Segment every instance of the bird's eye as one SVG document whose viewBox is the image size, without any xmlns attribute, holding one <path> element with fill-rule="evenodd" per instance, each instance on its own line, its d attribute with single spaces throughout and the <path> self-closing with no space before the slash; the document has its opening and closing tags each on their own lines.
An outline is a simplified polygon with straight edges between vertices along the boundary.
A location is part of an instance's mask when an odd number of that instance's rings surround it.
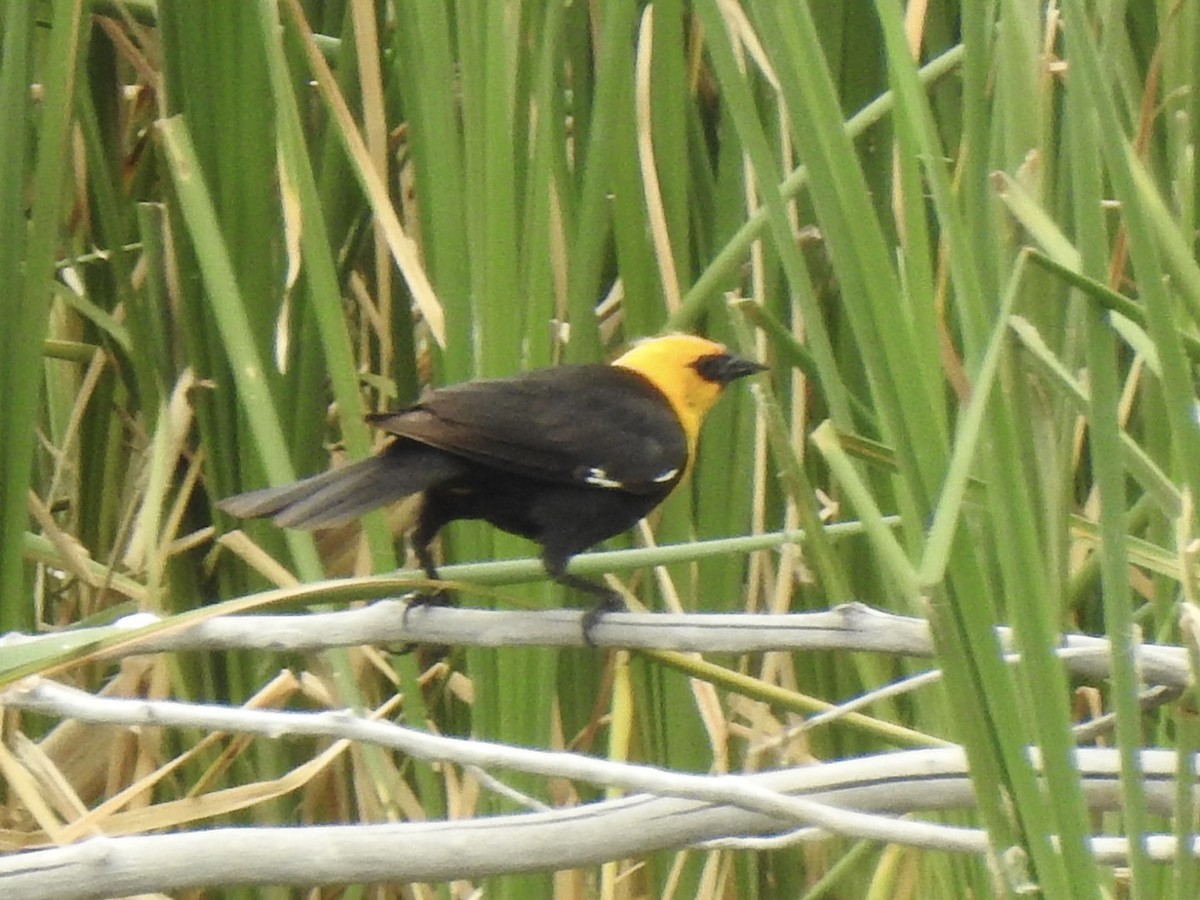
<svg viewBox="0 0 1200 900">
<path fill-rule="evenodd" d="M 713 354 L 700 357 L 692 363 L 692 367 L 705 381 L 721 384 L 724 380 L 724 371 L 728 357 L 723 354 Z"/>
</svg>

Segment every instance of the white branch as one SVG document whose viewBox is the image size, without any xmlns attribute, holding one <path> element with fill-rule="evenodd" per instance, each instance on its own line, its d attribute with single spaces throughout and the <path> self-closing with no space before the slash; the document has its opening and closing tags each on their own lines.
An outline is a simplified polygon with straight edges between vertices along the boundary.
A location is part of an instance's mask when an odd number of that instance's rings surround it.
<svg viewBox="0 0 1200 900">
<path fill-rule="evenodd" d="M 911 826 L 919 825 L 930 837 L 953 841 L 960 829 L 931 824 L 909 823 L 898 830 L 891 821 L 830 808 L 759 785 L 755 779 L 730 775 L 692 775 L 650 766 L 616 763 L 575 753 L 534 750 L 475 739 L 465 740 L 428 733 L 388 722 L 360 717 L 347 710 L 317 713 L 242 708 L 138 699 L 102 697 L 40 679 L 32 679 L 0 696 L 0 705 L 106 725 L 174 727 L 211 731 L 253 733 L 274 737 L 320 736 L 364 742 L 399 750 L 417 759 L 452 762 L 486 769 L 506 768 L 544 776 L 586 781 L 607 787 L 741 807 L 773 818 L 777 825 L 812 825 L 856 837 L 892 841 L 913 837 Z"/>
<path fill-rule="evenodd" d="M 187 627 L 147 633 L 117 647 L 111 655 L 126 656 L 138 653 L 241 649 L 312 651 L 342 646 L 417 643 L 483 646 L 583 646 L 582 610 L 498 611 L 444 607 L 416 607 L 405 616 L 406 604 L 397 600 L 385 600 L 360 608 L 334 612 L 214 617 Z M 885 613 L 860 603 L 848 603 L 826 611 L 782 615 L 622 613 L 605 614 L 591 632 L 596 646 L 698 652 L 737 652 L 843 650 L 925 657 L 934 655 L 926 620 Z M 1183 688 L 1190 684 L 1189 662 L 1184 648 L 1162 645 L 1139 646 L 1138 671 L 1147 682 Z M 1063 637 L 1064 663 L 1073 674 L 1100 679 L 1109 675 L 1109 643 L 1106 639 L 1074 634 Z M 47 648 L 73 646 L 90 639 L 112 638 L 119 625 L 36 636 L 11 633 L 0 639 L 0 648 L 44 641 Z M 1003 647 L 1012 652 L 1011 629 L 996 630 Z M 146 625 L 146 617 L 139 614 L 131 624 Z"/>
<path fill-rule="evenodd" d="M 644 793 L 576 808 L 460 821 L 288 828 L 229 828 L 178 834 L 93 838 L 75 845 L 0 857 L 0 896 L 72 898 L 108 896 L 224 885 L 301 885 L 381 881 L 441 881 L 514 872 L 570 868 L 708 842 L 790 833 L 789 839 L 817 839 L 830 833 L 960 852 L 984 852 L 987 838 L 981 831 L 895 818 L 912 812 L 974 807 L 974 798 L 963 752 L 957 748 L 898 752 L 754 775 L 697 776 L 579 756 L 438 736 L 345 713 L 284 712 L 97 697 L 47 682 L 31 681 L 0 696 L 4 705 L 110 725 L 184 727 L 279 736 L 318 735 L 372 742 L 422 758 L 589 781 Z M 1094 811 L 1120 808 L 1117 751 L 1080 748 L 1075 754 L 1088 804 Z M 1148 749 L 1140 754 L 1147 800 L 1155 814 L 1170 815 L 1175 801 L 1176 752 Z M 1128 848 L 1122 838 L 1097 836 L 1092 848 L 1104 862 L 1122 862 Z M 1146 845 L 1154 858 L 1171 859 L 1177 849 L 1171 835 L 1150 835 Z"/>
</svg>

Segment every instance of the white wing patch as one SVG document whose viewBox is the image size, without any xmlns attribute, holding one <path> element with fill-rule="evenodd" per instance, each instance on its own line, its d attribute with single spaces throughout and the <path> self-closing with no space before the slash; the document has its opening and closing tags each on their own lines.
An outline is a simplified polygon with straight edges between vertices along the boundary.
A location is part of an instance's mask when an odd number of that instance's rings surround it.
<svg viewBox="0 0 1200 900">
<path fill-rule="evenodd" d="M 583 480 L 587 483 L 595 486 L 612 489 L 620 489 L 624 487 L 623 483 L 609 477 L 604 469 L 600 467 L 592 467 L 585 470 Z"/>
<path fill-rule="evenodd" d="M 606 471 L 601 467 L 591 467 L 584 470 L 583 475 L 584 482 L 598 487 L 610 489 L 623 489 L 627 486 L 622 482 L 609 477 Z M 679 473 L 679 468 L 673 468 L 651 479 L 655 483 L 666 483 L 672 481 Z"/>
</svg>

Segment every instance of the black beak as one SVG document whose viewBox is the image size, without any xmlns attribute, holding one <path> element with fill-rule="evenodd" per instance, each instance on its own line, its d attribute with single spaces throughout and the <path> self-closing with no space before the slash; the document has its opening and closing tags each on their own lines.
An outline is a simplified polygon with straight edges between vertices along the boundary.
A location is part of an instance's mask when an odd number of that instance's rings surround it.
<svg viewBox="0 0 1200 900">
<path fill-rule="evenodd" d="M 702 357 L 693 364 L 697 372 L 707 380 L 724 386 L 737 379 L 765 371 L 769 368 L 761 363 L 726 353 Z"/>
</svg>

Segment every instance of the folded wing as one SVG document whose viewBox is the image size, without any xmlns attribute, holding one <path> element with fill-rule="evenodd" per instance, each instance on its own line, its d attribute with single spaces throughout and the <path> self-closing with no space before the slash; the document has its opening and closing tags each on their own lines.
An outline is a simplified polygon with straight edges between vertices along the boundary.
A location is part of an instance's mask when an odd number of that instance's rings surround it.
<svg viewBox="0 0 1200 900">
<path fill-rule="evenodd" d="M 656 493 L 679 479 L 687 465 L 687 442 L 682 428 L 662 394 L 643 377 L 632 371 L 604 365 L 586 365 L 535 371 L 510 378 L 471 382 L 434 391 L 417 405 L 394 413 L 373 416 L 370 420 L 384 431 L 505 471 L 547 481 L 585 484 L 637 493 Z"/>
</svg>

